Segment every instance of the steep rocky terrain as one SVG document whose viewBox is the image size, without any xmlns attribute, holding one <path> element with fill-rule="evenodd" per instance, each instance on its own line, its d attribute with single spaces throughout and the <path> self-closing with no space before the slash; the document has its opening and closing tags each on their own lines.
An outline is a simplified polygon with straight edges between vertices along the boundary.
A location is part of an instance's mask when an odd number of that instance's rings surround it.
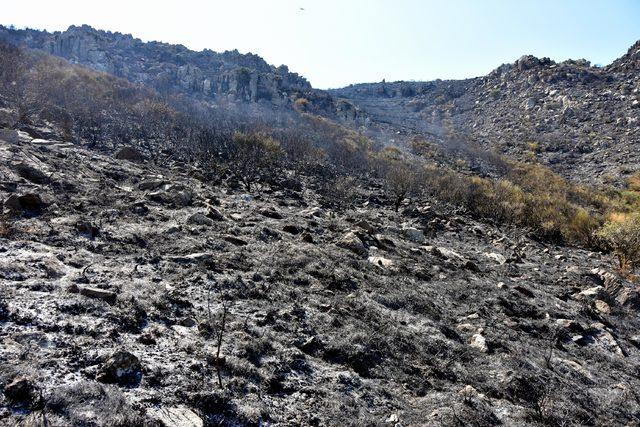
<svg viewBox="0 0 640 427">
<path fill-rule="evenodd" d="M 360 115 L 369 117 L 368 125 L 383 131 L 387 137 L 404 140 L 403 136 L 423 135 L 436 142 L 455 138 L 492 148 L 509 157 L 530 161 L 540 161 L 569 178 L 591 183 L 620 182 L 637 170 L 640 136 L 640 44 L 635 43 L 626 55 L 605 67 L 596 67 L 583 60 L 556 63 L 546 58 L 539 59 L 532 56 L 524 56 L 514 63 L 502 65 L 487 76 L 459 81 L 407 82 L 360 84 L 332 91 L 336 97 L 350 101 L 361 110 Z"/>
<path fill-rule="evenodd" d="M 456 81 L 366 83 L 328 91 L 313 89 L 305 79 L 284 66 L 274 67 L 256 55 L 233 52 L 216 53 L 211 51 L 194 52 L 182 46 L 156 42 L 146 43 L 127 35 L 96 30 L 88 26 L 72 26 L 67 31 L 51 33 L 43 31 L 0 28 L 0 39 L 62 57 L 76 63 L 164 91 L 176 92 L 213 103 L 258 103 L 267 109 L 304 110 L 324 115 L 358 129 L 362 129 L 384 144 L 408 148 L 410 140 L 418 136 L 442 146 L 459 145 L 489 148 L 509 158 L 543 163 L 570 179 L 590 184 L 620 184 L 637 170 L 640 134 L 640 47 L 637 43 L 630 48 L 627 54 L 606 67 L 597 67 L 584 60 L 573 60 L 557 63 L 549 59 L 524 56 L 514 63 L 502 65 L 487 76 Z"/>
<path fill-rule="evenodd" d="M 34 30 L 14 30 L 0 26 L 0 39 L 62 57 L 73 63 L 80 64 L 124 78 L 135 83 L 145 84 L 164 91 L 180 91 L 203 99 L 254 102 L 261 101 L 280 106 L 291 104 L 289 96 L 298 92 L 303 93 L 311 89 L 310 83 L 296 73 L 291 73 L 286 66 L 275 67 L 268 64 L 259 56 L 251 54 L 241 54 L 236 51 L 218 53 L 208 50 L 194 52 L 182 46 L 156 42 L 146 43 L 129 35 L 101 31 L 85 26 L 71 26 L 67 31 L 51 33 Z"/>
<path fill-rule="evenodd" d="M 377 425 L 381 426 L 500 425 L 636 425 L 640 423 L 640 290 L 633 274 L 618 275 L 612 254 L 560 244 L 563 236 L 535 229 L 565 221 L 589 238 L 615 205 L 605 196 L 574 187 L 542 168 L 514 166 L 511 171 L 535 183 L 452 172 L 458 159 L 445 149 L 460 150 L 490 163 L 489 148 L 510 159 L 548 164 L 567 177 L 588 183 L 619 182 L 636 168 L 639 45 L 608 67 L 598 68 L 577 60 L 559 64 L 527 56 L 482 78 L 459 81 L 403 82 L 356 85 L 330 92 L 316 91 L 302 78 L 253 55 L 193 51 L 82 26 L 61 33 L 0 29 L 1 38 L 126 78 L 129 82 L 43 55 L 0 46 L 0 202 L 0 425 L 60 426 Z M 204 104 L 216 111 L 232 104 L 290 113 L 272 121 L 202 113 Z M 440 144 L 445 167 L 381 147 L 392 144 L 408 152 L 416 138 Z M 184 94 L 195 103 L 164 100 L 158 93 Z M 557 191 L 536 193 L 550 181 Z M 428 191 L 441 174 L 438 191 Z M 256 178 L 249 187 L 242 174 Z M 520 220 L 535 215 L 539 223 Z M 268 164 L 262 158 L 282 156 Z"/>
<path fill-rule="evenodd" d="M 374 182 L 362 186 L 349 209 L 337 210 L 326 207 L 312 180 L 303 179 L 290 189 L 265 186 L 251 194 L 206 181 L 198 167 L 167 158 L 156 161 L 131 149 L 113 153 L 57 141 L 55 130 L 31 129 L 49 139 L 34 139 L 25 132 L 3 131 L 0 146 L 0 197 L 4 202 L 0 256 L 1 309 L 0 424 L 5 425 L 323 425 L 633 425 L 640 422 L 640 374 L 639 297 L 634 285 L 612 274 L 610 256 L 536 241 L 520 230 L 488 225 L 434 200 L 420 200 L 396 213 Z M 217 340 L 223 315 L 225 325 L 219 354 Z"/>
</svg>

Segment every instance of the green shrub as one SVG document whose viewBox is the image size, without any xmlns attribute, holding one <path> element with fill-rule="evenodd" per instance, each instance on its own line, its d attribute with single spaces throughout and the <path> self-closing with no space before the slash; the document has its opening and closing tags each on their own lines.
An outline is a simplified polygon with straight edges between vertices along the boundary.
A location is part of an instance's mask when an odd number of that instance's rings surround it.
<svg viewBox="0 0 640 427">
<path fill-rule="evenodd" d="M 610 221 L 606 223 L 598 233 L 598 236 L 602 238 L 609 247 L 614 253 L 617 258 L 620 269 L 624 270 L 634 268 L 640 261 L 640 214 L 636 213 L 628 216 L 620 221 Z"/>
</svg>

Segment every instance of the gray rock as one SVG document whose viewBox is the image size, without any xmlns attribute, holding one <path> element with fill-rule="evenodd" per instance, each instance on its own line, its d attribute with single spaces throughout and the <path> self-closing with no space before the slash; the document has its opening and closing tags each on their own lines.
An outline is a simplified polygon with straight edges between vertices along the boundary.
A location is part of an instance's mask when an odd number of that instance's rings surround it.
<svg viewBox="0 0 640 427">
<path fill-rule="evenodd" d="M 161 427 L 203 427 L 204 424 L 202 419 L 197 414 L 187 407 L 183 405 L 172 407 L 151 408 L 147 410 L 147 414 L 151 419 L 160 424 Z"/>
<path fill-rule="evenodd" d="M 534 98 L 529 98 L 525 100 L 523 104 L 523 108 L 526 110 L 530 110 L 534 108 L 537 104 L 537 100 Z"/>
<path fill-rule="evenodd" d="M 117 294 L 114 292 L 98 288 L 90 287 L 83 287 L 79 289 L 79 293 L 84 296 L 91 298 L 98 299 L 102 300 L 110 304 L 114 304 L 117 298 Z"/>
<path fill-rule="evenodd" d="M 203 214 L 198 212 L 191 215 L 187 220 L 188 223 L 191 224 L 206 226 L 210 226 L 214 224 L 213 220 L 207 216 Z"/>
<path fill-rule="evenodd" d="M 403 235 L 408 239 L 413 242 L 418 243 L 423 243 L 425 239 L 425 237 L 423 231 L 413 227 L 407 227 L 402 230 Z"/>
<path fill-rule="evenodd" d="M 347 249 L 359 255 L 365 255 L 367 252 L 367 250 L 361 239 L 359 238 L 355 232 L 351 231 L 346 234 L 337 242 L 337 246 Z"/>
<path fill-rule="evenodd" d="M 4 202 L 4 207 L 14 214 L 23 213 L 40 213 L 46 206 L 46 205 L 38 194 L 32 193 L 29 193 L 21 195 L 11 194 Z"/>
<path fill-rule="evenodd" d="M 133 147 L 123 147 L 115 154 L 115 158 L 121 160 L 126 160 L 134 162 L 140 162 L 144 160 L 144 157 L 140 151 Z"/>
<path fill-rule="evenodd" d="M 142 376 L 142 367 L 138 358 L 130 352 L 120 350 L 112 354 L 102 366 L 96 378 L 98 381 L 108 383 L 116 383 L 120 385 L 134 385 L 138 383 Z"/>
<path fill-rule="evenodd" d="M 12 129 L 0 129 L 0 140 L 4 141 L 11 144 L 14 144 L 19 142 L 19 135 L 17 131 Z"/>
</svg>

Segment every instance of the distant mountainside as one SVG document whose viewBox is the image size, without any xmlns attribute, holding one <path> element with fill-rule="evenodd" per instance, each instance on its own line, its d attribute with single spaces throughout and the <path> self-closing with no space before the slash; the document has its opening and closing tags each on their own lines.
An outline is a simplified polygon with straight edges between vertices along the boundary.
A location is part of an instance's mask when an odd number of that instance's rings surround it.
<svg viewBox="0 0 640 427">
<path fill-rule="evenodd" d="M 514 63 L 502 65 L 487 76 L 459 81 L 406 82 L 360 84 L 330 91 L 335 96 L 355 104 L 375 127 L 399 137 L 419 133 L 436 140 L 448 139 L 447 134 L 453 134 L 467 142 L 473 142 L 496 149 L 499 153 L 522 160 L 536 160 L 549 165 L 569 178 L 576 178 L 586 182 L 617 181 L 638 169 L 640 141 L 640 42 L 633 45 L 624 56 L 605 67 L 594 67 L 584 60 L 573 60 L 557 63 L 549 59 L 524 56 Z"/>
<path fill-rule="evenodd" d="M 304 77 L 289 71 L 285 65 L 274 67 L 255 54 L 241 54 L 236 51 L 218 53 L 208 50 L 195 52 L 183 46 L 156 42 L 144 42 L 129 35 L 100 31 L 85 25 L 54 33 L 34 30 L 16 30 L 0 26 L 0 39 L 60 56 L 72 62 L 110 73 L 133 82 L 150 86 L 162 92 L 176 92 L 207 101 L 257 104 L 267 108 L 313 112 L 365 131 L 386 145 L 395 145 L 408 150 L 413 139 L 419 137 L 439 145 L 475 146 L 489 148 L 504 156 L 522 161 L 542 162 L 568 178 L 589 183 L 621 183 L 638 169 L 640 158 L 640 42 L 633 45 L 627 54 L 605 67 L 597 67 L 584 60 L 570 60 L 558 63 L 549 59 L 524 56 L 514 63 L 502 65 L 486 76 L 463 80 L 439 80 L 428 82 L 387 82 L 359 84 L 328 91 L 314 89 Z"/>
<path fill-rule="evenodd" d="M 269 64 L 260 57 L 253 54 L 241 54 L 237 50 L 218 53 L 208 50 L 197 52 L 190 50 L 183 46 L 156 42 L 144 42 L 130 35 L 101 31 L 84 25 L 69 27 L 67 31 L 53 33 L 35 30 L 15 30 L 0 26 L 0 38 L 12 43 L 43 51 L 66 59 L 73 63 L 80 64 L 124 78 L 133 82 L 148 85 L 162 91 L 179 91 L 194 96 L 213 99 L 227 98 L 231 100 L 252 102 L 267 101 L 276 105 L 285 105 L 293 101 L 291 97 L 298 93 L 303 94 L 311 89 L 309 82 L 283 65 L 278 67 Z"/>
</svg>

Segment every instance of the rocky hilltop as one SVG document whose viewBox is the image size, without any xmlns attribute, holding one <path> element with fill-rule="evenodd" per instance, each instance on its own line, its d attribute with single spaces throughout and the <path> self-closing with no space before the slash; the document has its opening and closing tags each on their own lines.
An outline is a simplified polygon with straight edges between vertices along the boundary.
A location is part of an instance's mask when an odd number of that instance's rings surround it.
<svg viewBox="0 0 640 427">
<path fill-rule="evenodd" d="M 585 182 L 618 182 L 638 170 L 640 138 L 640 46 L 637 42 L 627 54 L 605 67 L 596 67 L 583 60 L 573 60 L 557 63 L 549 59 L 524 56 L 514 63 L 502 65 L 487 76 L 459 81 L 406 82 L 360 84 L 332 91 L 333 95 L 356 105 L 369 119 L 369 126 L 385 131 L 388 137 L 423 135 L 434 140 L 455 138 L 492 149 L 509 157 L 527 161 L 537 161 L 550 166 L 567 177 Z"/>
<path fill-rule="evenodd" d="M 70 26 L 66 31 L 52 33 L 34 30 L 14 30 L 4 27 L 0 28 L 0 39 L 62 57 L 72 62 L 121 77 L 133 82 L 151 86 L 162 91 L 178 91 L 207 99 L 229 98 L 234 101 L 256 102 L 264 101 L 279 105 L 290 102 L 289 96 L 297 92 L 304 93 L 312 88 L 307 80 L 295 73 L 290 72 L 286 66 L 274 67 L 255 54 L 240 54 L 237 50 L 218 53 L 208 50 L 197 52 L 190 50 L 183 46 L 156 42 L 145 42 L 128 35 L 97 30 L 89 26 Z"/>
</svg>

